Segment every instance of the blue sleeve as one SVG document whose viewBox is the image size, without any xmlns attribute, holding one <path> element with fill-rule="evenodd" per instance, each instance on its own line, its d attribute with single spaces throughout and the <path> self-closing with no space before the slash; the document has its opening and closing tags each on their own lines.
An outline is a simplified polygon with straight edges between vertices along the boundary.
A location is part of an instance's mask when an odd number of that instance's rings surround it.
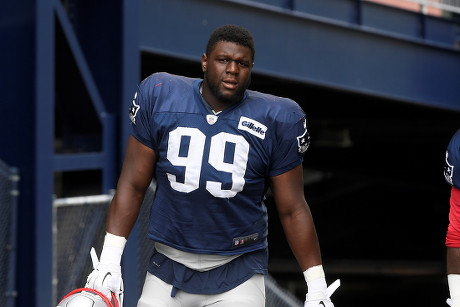
<svg viewBox="0 0 460 307">
<path fill-rule="evenodd" d="M 287 112 L 286 119 L 278 124 L 277 128 L 276 145 L 272 154 L 271 161 L 271 166 L 269 174 L 271 176 L 279 175 L 297 166 L 303 162 L 304 155 L 310 143 L 310 138 L 307 127 L 307 120 L 305 114 L 297 104 L 293 111 Z"/>
<path fill-rule="evenodd" d="M 155 103 L 155 96 L 151 88 L 155 88 L 149 86 L 152 80 L 149 77 L 140 84 L 132 102 L 132 104 L 129 110 L 129 115 L 132 127 L 132 135 L 143 144 L 155 150 L 156 150 L 156 146 L 154 138 L 152 136 L 151 126 L 153 119 L 153 107 Z"/>
<path fill-rule="evenodd" d="M 444 175 L 446 180 L 449 184 L 454 186 L 455 188 L 460 189 L 460 128 L 451 139 L 448 146 L 446 153 L 446 157 L 444 171 Z"/>
</svg>

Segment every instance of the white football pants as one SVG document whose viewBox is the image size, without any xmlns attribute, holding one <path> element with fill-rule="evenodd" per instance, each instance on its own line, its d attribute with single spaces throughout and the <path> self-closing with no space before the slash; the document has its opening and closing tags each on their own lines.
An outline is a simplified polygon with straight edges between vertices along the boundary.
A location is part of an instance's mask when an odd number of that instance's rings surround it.
<svg viewBox="0 0 460 307">
<path fill-rule="evenodd" d="M 175 297 L 171 297 L 172 285 L 166 283 L 150 273 L 147 273 L 141 297 L 140 298 L 137 307 L 203 307 L 207 306 L 218 307 L 265 307 L 265 289 L 264 276 L 260 274 L 256 274 L 251 278 L 237 287 L 223 293 L 217 294 L 191 294 L 178 289 Z"/>
</svg>

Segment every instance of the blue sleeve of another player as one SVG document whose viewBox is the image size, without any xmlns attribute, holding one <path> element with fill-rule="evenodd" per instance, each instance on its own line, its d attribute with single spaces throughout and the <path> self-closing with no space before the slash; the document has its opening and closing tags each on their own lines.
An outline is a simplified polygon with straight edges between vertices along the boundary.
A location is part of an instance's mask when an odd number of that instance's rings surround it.
<svg viewBox="0 0 460 307">
<path fill-rule="evenodd" d="M 310 141 L 310 137 L 307 128 L 307 121 L 304 112 L 296 112 L 289 115 L 292 117 L 292 121 L 285 123 L 281 123 L 279 127 L 277 127 L 277 143 L 272 155 L 271 161 L 271 166 L 269 174 L 271 176 L 277 176 L 297 166 L 302 163 L 304 154 L 308 148 Z"/>
<path fill-rule="evenodd" d="M 129 116 L 131 120 L 132 128 L 132 135 L 139 141 L 145 145 L 155 150 L 156 146 L 154 139 L 150 136 L 152 135 L 151 131 L 152 111 L 154 103 L 153 95 L 149 90 L 148 82 L 149 78 L 140 83 L 138 90 L 135 94 L 132 104 L 129 110 Z"/>
<path fill-rule="evenodd" d="M 448 146 L 446 153 L 446 158 L 444 171 L 444 175 L 447 182 L 455 187 L 455 188 L 460 189 L 460 128 L 451 139 Z"/>
</svg>

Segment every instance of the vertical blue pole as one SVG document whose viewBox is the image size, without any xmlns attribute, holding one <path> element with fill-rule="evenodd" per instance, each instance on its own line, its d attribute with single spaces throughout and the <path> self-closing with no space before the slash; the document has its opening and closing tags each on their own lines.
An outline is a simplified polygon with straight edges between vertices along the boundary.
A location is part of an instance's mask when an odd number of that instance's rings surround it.
<svg viewBox="0 0 460 307">
<path fill-rule="evenodd" d="M 281 0 L 281 7 L 285 9 L 294 10 L 295 8 L 295 0 Z"/>
<path fill-rule="evenodd" d="M 49 307 L 53 305 L 52 298 L 52 211 L 53 177 L 52 156 L 53 156 L 54 124 L 54 23 L 53 6 L 51 0 L 36 0 L 36 44 L 35 63 L 36 67 L 35 74 L 35 141 L 35 193 L 36 197 L 35 206 L 35 231 L 34 235 L 35 255 L 31 255 L 35 260 L 35 307 Z"/>
<path fill-rule="evenodd" d="M 139 5 L 138 1 L 122 0 L 122 61 L 121 65 L 122 69 L 121 77 L 122 75 L 121 120 L 121 127 L 120 158 L 121 156 L 120 167 L 124 157 L 125 147 L 130 134 L 131 128 L 128 116 L 128 109 L 134 96 L 140 76 L 140 61 L 138 13 Z M 137 222 L 127 242 L 124 254 L 122 264 L 125 288 L 125 306 L 136 306 L 140 290 L 138 286 L 140 279 L 145 277 L 139 275 L 139 228 Z"/>
<path fill-rule="evenodd" d="M 101 119 L 103 128 L 103 143 L 104 163 L 103 168 L 102 189 L 103 193 L 107 193 L 116 186 L 116 163 L 115 158 L 116 142 L 115 138 L 116 134 L 116 122 L 114 114 L 105 113 L 101 115 Z"/>
<path fill-rule="evenodd" d="M 362 0 L 357 0 L 355 6 L 355 21 L 357 25 L 362 25 Z"/>
<path fill-rule="evenodd" d="M 426 28 L 428 27 L 426 25 L 427 21 L 427 17 L 425 13 L 421 10 L 419 13 L 420 17 L 420 23 L 419 21 L 420 26 L 420 30 L 419 32 L 420 38 L 425 39 L 426 39 L 427 33 L 425 32 L 427 32 Z"/>
</svg>

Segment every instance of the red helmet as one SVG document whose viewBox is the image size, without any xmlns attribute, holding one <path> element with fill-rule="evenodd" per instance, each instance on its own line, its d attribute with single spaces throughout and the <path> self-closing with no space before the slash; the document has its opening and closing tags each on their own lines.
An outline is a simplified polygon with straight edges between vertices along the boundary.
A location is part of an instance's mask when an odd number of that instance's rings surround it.
<svg viewBox="0 0 460 307">
<path fill-rule="evenodd" d="M 114 293 L 112 293 L 112 299 L 114 304 L 103 294 L 95 289 L 87 288 L 80 288 L 72 291 L 65 296 L 57 306 L 58 307 L 119 307 L 119 304 L 116 298 Z"/>
</svg>

